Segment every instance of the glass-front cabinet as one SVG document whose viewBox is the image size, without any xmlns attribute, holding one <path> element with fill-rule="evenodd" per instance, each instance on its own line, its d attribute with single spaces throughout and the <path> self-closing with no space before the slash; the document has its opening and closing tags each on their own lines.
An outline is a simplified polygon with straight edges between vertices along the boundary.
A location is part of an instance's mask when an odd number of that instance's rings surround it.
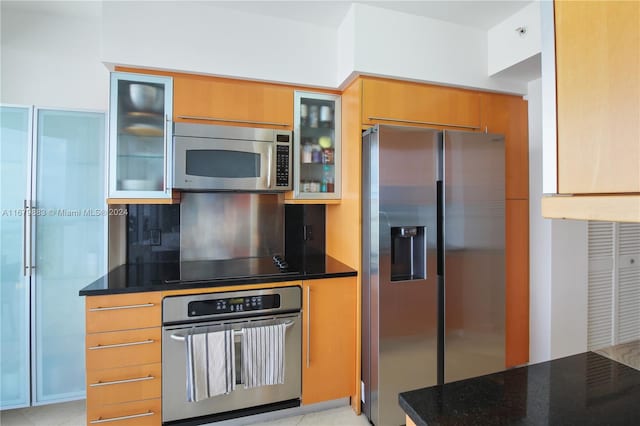
<svg viewBox="0 0 640 426">
<path fill-rule="evenodd" d="M 171 187 L 172 181 L 171 177 L 172 153 L 171 147 L 172 89 L 172 77 L 152 76 L 128 73 L 115 72 L 111 74 L 110 103 L 109 178 L 109 199 L 171 199 L 172 195 Z"/>
<path fill-rule="evenodd" d="M 315 93 L 296 91 L 294 98 L 294 199 L 303 200 L 330 200 L 341 199 L 341 99 L 339 95 Z"/>
</svg>

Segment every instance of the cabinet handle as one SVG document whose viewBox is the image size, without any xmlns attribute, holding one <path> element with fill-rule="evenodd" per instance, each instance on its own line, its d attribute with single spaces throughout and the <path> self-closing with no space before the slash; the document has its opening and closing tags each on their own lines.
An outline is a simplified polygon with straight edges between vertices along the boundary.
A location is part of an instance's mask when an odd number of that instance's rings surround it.
<svg viewBox="0 0 640 426">
<path fill-rule="evenodd" d="M 108 418 L 104 418 L 104 419 L 101 417 L 95 420 L 90 421 L 90 424 L 97 424 L 111 422 L 131 419 L 152 416 L 155 414 L 153 411 L 149 411 L 145 413 L 136 414 L 125 416 Z"/>
<path fill-rule="evenodd" d="M 101 307 L 93 308 L 89 309 L 90 312 L 105 311 L 113 310 L 130 309 L 135 308 L 152 307 L 156 305 L 153 303 L 146 303 L 144 304 L 127 305 L 108 307 Z"/>
<path fill-rule="evenodd" d="M 284 127 L 288 127 L 290 125 L 285 123 L 269 122 L 257 121 L 241 120 L 225 119 L 212 117 L 196 116 L 178 116 L 178 118 L 183 119 L 199 120 L 208 121 L 215 121 L 233 123 L 255 124 L 262 125 L 268 125 Z"/>
<path fill-rule="evenodd" d="M 271 184 L 272 155 L 272 148 L 274 147 L 269 147 L 268 152 L 268 163 L 267 182 L 268 188 L 270 189 L 272 185 Z"/>
<path fill-rule="evenodd" d="M 92 387 L 95 387 L 112 385 L 119 384 L 136 382 L 152 380 L 156 378 L 155 377 L 150 375 L 148 376 L 136 378 L 105 382 L 99 381 L 97 383 L 93 383 L 88 386 Z"/>
<path fill-rule="evenodd" d="M 169 178 L 167 173 L 168 169 L 167 164 L 168 166 L 168 160 L 167 156 L 168 148 L 168 137 L 167 124 L 169 121 L 168 115 L 165 115 L 164 132 L 164 145 L 163 149 L 164 155 L 164 159 L 163 168 L 164 166 L 163 192 L 167 193 L 168 185 L 168 180 Z"/>
<path fill-rule="evenodd" d="M 384 117 L 369 116 L 368 119 L 371 120 L 379 120 L 396 122 L 403 123 L 418 124 L 435 126 L 450 127 L 462 128 L 467 129 L 478 130 L 481 128 L 477 126 L 472 126 L 462 125 L 443 123 L 422 121 L 408 120 L 399 119 Z"/>
<path fill-rule="evenodd" d="M 116 344 L 104 345 L 99 345 L 87 348 L 90 350 L 94 350 L 105 349 L 120 347 L 134 346 L 137 345 L 150 344 L 155 342 L 156 341 L 152 339 L 148 339 L 148 340 L 133 342 Z"/>
<path fill-rule="evenodd" d="M 310 342 L 311 338 L 310 331 L 310 296 L 311 292 L 310 290 L 310 286 L 307 286 L 307 337 L 306 360 L 307 368 L 311 367 L 310 366 Z"/>
<path fill-rule="evenodd" d="M 27 202 L 28 201 L 24 200 L 23 209 L 23 266 L 23 276 L 27 276 L 27 272 L 29 268 L 27 261 L 27 221 L 28 209 Z"/>
</svg>

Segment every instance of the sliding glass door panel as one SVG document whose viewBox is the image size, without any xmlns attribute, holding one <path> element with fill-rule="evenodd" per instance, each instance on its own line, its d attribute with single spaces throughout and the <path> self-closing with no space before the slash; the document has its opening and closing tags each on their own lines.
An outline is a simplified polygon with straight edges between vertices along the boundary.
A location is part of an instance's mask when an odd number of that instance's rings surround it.
<svg viewBox="0 0 640 426">
<path fill-rule="evenodd" d="M 28 182 L 30 169 L 29 154 L 31 119 L 31 108 L 2 106 L 0 110 L 0 291 L 0 409 L 24 407 L 30 405 L 29 368 L 29 283 L 26 253 L 28 249 L 27 228 L 27 218 L 24 210 L 28 192 Z"/>
<path fill-rule="evenodd" d="M 85 393 L 84 352 L 84 300 L 77 292 L 105 272 L 105 228 L 107 218 L 105 214 L 105 116 L 101 113 L 63 111 L 40 109 L 37 114 L 34 191 L 36 203 L 33 218 L 34 241 L 33 254 L 33 346 L 36 354 L 33 360 L 34 380 L 34 404 L 83 398 Z"/>
</svg>

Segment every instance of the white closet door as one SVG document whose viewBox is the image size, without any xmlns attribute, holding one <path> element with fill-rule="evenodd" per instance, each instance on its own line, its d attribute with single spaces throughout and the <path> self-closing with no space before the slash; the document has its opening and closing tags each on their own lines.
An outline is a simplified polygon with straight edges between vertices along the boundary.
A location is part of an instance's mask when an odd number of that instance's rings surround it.
<svg viewBox="0 0 640 426">
<path fill-rule="evenodd" d="M 593 350 L 612 345 L 614 288 L 613 284 L 614 272 L 614 224 L 609 222 L 589 222 L 588 229 L 588 253 L 589 257 L 588 292 L 588 349 Z"/>
<path fill-rule="evenodd" d="M 623 343 L 640 339 L 640 224 L 632 223 L 622 223 L 617 225 L 618 230 L 617 274 L 618 289 L 617 294 L 617 343 Z"/>
<path fill-rule="evenodd" d="M 588 318 L 588 348 L 592 350 L 640 339 L 640 224 L 633 223 L 589 222 L 589 295 Z"/>
</svg>

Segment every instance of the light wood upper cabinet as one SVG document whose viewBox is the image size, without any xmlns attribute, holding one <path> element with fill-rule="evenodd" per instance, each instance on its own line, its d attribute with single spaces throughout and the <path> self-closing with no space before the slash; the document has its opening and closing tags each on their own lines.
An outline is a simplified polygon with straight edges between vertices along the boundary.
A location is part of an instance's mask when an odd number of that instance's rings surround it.
<svg viewBox="0 0 640 426">
<path fill-rule="evenodd" d="M 174 80 L 174 120 L 214 124 L 287 129 L 291 129 L 293 124 L 294 91 L 292 87 L 265 83 L 232 80 L 202 76 L 175 75 Z"/>
<path fill-rule="evenodd" d="M 357 298 L 356 277 L 314 280 L 303 282 L 303 359 L 302 402 L 304 405 L 351 396 L 355 393 L 356 335 L 356 310 Z"/>
<path fill-rule="evenodd" d="M 481 129 L 490 133 L 497 133 L 505 135 L 505 155 L 506 199 L 525 199 L 529 198 L 528 129 L 528 111 L 527 102 L 521 98 L 523 97 L 497 94 L 484 93 L 480 94 L 481 109 Z"/>
<path fill-rule="evenodd" d="M 640 1 L 555 1 L 555 19 L 558 156 L 558 194 L 621 193 L 640 193 Z"/>
<path fill-rule="evenodd" d="M 368 78 L 362 80 L 363 117 L 362 124 L 373 124 L 381 122 L 389 124 L 410 125 L 421 125 L 442 128 L 450 127 L 471 130 L 480 130 L 480 100 L 477 92 L 460 89 L 406 82 Z"/>
</svg>

